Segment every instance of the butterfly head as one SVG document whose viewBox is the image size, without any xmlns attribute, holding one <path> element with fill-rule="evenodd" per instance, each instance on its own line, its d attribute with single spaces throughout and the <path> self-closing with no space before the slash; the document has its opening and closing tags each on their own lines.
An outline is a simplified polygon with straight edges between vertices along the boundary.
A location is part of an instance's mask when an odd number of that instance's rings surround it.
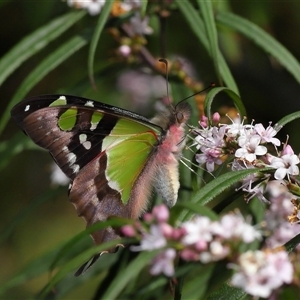
<svg viewBox="0 0 300 300">
<path fill-rule="evenodd" d="M 173 112 L 175 120 L 177 124 L 186 124 L 189 119 L 191 115 L 191 109 L 190 105 L 186 102 L 179 102 L 174 108 L 174 112 Z"/>
<path fill-rule="evenodd" d="M 191 115 L 191 110 L 190 105 L 186 102 L 180 102 L 175 106 L 164 107 L 155 117 L 151 119 L 151 122 L 161 127 L 162 129 L 167 130 L 172 126 L 181 127 L 185 125 L 189 119 Z"/>
</svg>

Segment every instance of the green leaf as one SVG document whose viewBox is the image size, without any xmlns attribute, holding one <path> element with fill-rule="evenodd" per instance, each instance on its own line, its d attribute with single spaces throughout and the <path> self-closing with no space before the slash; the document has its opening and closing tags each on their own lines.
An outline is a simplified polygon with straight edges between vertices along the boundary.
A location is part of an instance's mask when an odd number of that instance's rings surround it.
<svg viewBox="0 0 300 300">
<path fill-rule="evenodd" d="M 37 258 L 35 257 L 34 261 L 31 262 L 26 265 L 23 269 L 19 271 L 9 280 L 4 283 L 1 283 L 0 290 L 0 295 L 5 293 L 8 290 L 16 286 L 19 286 L 40 275 L 48 271 L 51 263 L 57 254 L 57 253 L 60 248 L 60 245 L 53 250 L 49 251 L 45 253 L 41 256 Z"/>
<path fill-rule="evenodd" d="M 288 252 L 290 252 L 294 250 L 300 243 L 300 234 L 298 234 L 284 245 Z"/>
<path fill-rule="evenodd" d="M 145 1 L 141 1 L 141 10 L 140 8 L 141 17 L 143 18 L 145 17 L 148 4 L 148 0 L 143 0 Z"/>
<path fill-rule="evenodd" d="M 179 279 L 183 280 L 182 295 L 182 299 L 206 299 L 204 296 L 208 283 L 212 278 L 215 267 L 215 264 L 208 264 L 202 265 L 198 262 L 199 263 L 195 262 L 191 263 L 192 267 L 193 267 L 184 277 Z M 187 264 L 184 261 L 183 265 Z"/>
<path fill-rule="evenodd" d="M 200 215 L 209 217 L 212 220 L 218 220 L 218 215 L 212 211 L 212 210 L 205 206 L 201 205 L 197 203 L 191 203 L 186 201 L 184 202 L 180 201 L 182 202 L 177 203 L 176 206 L 182 207 L 187 209 L 192 212 Z"/>
<path fill-rule="evenodd" d="M 71 272 L 72 272 L 85 262 L 90 260 L 93 256 L 99 253 L 115 246 L 116 245 L 116 240 L 111 240 L 100 245 L 94 246 L 87 249 L 75 257 L 68 260 L 51 279 L 41 292 L 40 297 L 42 298 L 59 282 L 66 276 Z M 113 218 L 104 222 L 99 222 L 91 226 L 87 229 L 75 236 L 62 247 L 61 247 L 60 251 L 56 253 L 56 258 L 51 261 L 51 265 L 48 270 L 52 270 L 62 264 L 60 261 L 66 260 L 65 258 L 70 256 L 69 254 L 77 243 L 83 240 L 83 238 L 93 231 L 109 227 L 111 226 L 116 227 L 120 227 L 124 225 L 128 224 L 128 220 L 119 218 Z M 119 239 L 117 243 L 121 244 L 125 244 L 134 241 L 131 239 L 125 238 L 123 239 Z"/>
<path fill-rule="evenodd" d="M 68 41 L 51 54 L 40 63 L 27 77 L 20 86 L 10 102 L 7 108 L 6 108 L 0 121 L 0 134 L 7 122 L 10 117 L 10 111 L 14 105 L 24 98 L 27 93 L 44 77 L 51 71 L 77 51 L 87 44 L 88 40 L 82 36 L 75 36 Z"/>
<path fill-rule="evenodd" d="M 249 169 L 236 171 L 232 171 L 224 174 L 216 178 L 196 192 L 193 197 L 188 201 L 191 203 L 197 203 L 203 205 L 207 204 L 214 199 L 228 188 L 230 187 L 244 178 L 249 175 L 252 174 L 265 171 L 270 170 L 269 168 L 265 168 L 261 169 Z M 183 211 L 179 217 L 178 216 L 178 221 L 182 222 L 188 220 L 192 214 L 189 212 Z"/>
<path fill-rule="evenodd" d="M 16 45 L 5 55 L 1 58 L 0 63 L 0 87 L 8 76 L 13 72 L 25 61 L 39 51 L 45 47 L 53 40 L 59 36 L 63 33 L 84 16 L 86 12 L 81 11 L 79 12 L 73 12 L 69 13 L 57 18 L 46 25 L 38 29 L 28 36 L 23 39 Z"/>
<path fill-rule="evenodd" d="M 88 61 L 88 70 L 89 76 L 93 86 L 95 86 L 94 77 L 94 61 L 96 49 L 99 42 L 100 36 L 103 30 L 105 24 L 109 16 L 112 6 L 114 2 L 112 1 L 106 1 L 104 6 L 102 10 L 101 11 L 97 24 L 92 38 L 91 43 L 89 50 Z"/>
<path fill-rule="evenodd" d="M 212 122 L 211 118 L 212 114 L 211 110 L 212 106 L 212 103 L 215 97 L 218 93 L 223 92 L 227 93 L 229 97 L 233 100 L 234 104 L 238 111 L 241 117 L 247 116 L 246 115 L 246 110 L 243 103 L 238 95 L 233 91 L 227 88 L 223 87 L 217 87 L 212 89 L 207 93 L 204 105 L 204 109 L 205 113 L 208 118 L 210 123 Z"/>
<path fill-rule="evenodd" d="M 265 51 L 273 56 L 279 62 L 294 76 L 296 80 L 300 83 L 300 65 L 296 58 L 281 44 L 278 41 L 255 24 L 241 17 L 229 12 L 219 11 L 216 15 L 216 19 L 218 23 L 227 26 L 236 31 L 239 32 L 251 40 Z"/>
<path fill-rule="evenodd" d="M 114 280 L 110 285 L 103 296 L 102 299 L 118 299 L 121 295 L 122 290 L 126 287 L 127 283 L 128 285 L 132 279 L 137 277 L 138 275 L 145 266 L 148 265 L 151 260 L 157 255 L 158 251 L 154 251 L 146 252 L 148 251 L 143 251 L 134 260 L 127 265 L 123 272 L 119 272 L 116 276 Z"/>
<path fill-rule="evenodd" d="M 176 0 L 176 3 L 179 8 L 184 16 L 185 16 L 186 20 L 195 34 L 208 52 L 211 55 L 210 51 L 208 38 L 207 38 L 204 24 L 198 13 L 189 1 Z M 232 90 L 237 94 L 239 94 L 238 88 L 228 66 L 221 52 L 218 52 L 219 64 L 220 74 L 228 88 Z"/>
<path fill-rule="evenodd" d="M 245 299 L 245 298 L 247 295 L 243 290 L 230 286 L 226 281 L 220 288 L 218 291 L 212 293 L 207 299 L 210 300 L 228 300 L 226 299 L 234 300 L 238 300 Z"/>
<path fill-rule="evenodd" d="M 292 121 L 300 118 L 300 111 L 298 111 L 293 113 L 292 113 L 282 118 L 282 119 L 277 122 L 277 125 L 282 126 L 284 126 L 289 123 L 292 122 Z"/>
<path fill-rule="evenodd" d="M 109 227 L 112 226 L 116 228 L 129 224 L 131 224 L 134 222 L 132 220 L 119 218 L 115 217 L 116 218 L 111 218 L 106 221 L 102 222 L 99 222 L 94 224 L 73 237 L 62 247 L 58 254 L 56 259 L 52 262 L 51 269 L 53 269 L 59 265 L 59 261 L 65 257 L 67 256 L 71 249 L 75 247 L 75 245 L 82 241 L 85 237 L 87 237 L 93 232 L 97 230 L 104 229 Z M 98 251 L 96 246 L 91 249 L 93 250 L 87 250 L 89 254 L 82 253 L 82 258 L 79 258 L 79 263 L 74 267 L 76 267 L 81 264 L 82 264 L 92 256 L 98 253 L 102 250 Z M 115 246 L 116 242 L 114 239 L 114 243 L 113 246 Z"/>
<path fill-rule="evenodd" d="M 216 73 L 220 83 L 222 82 L 220 74 L 219 65 L 220 67 L 219 59 L 219 55 L 220 53 L 218 43 L 218 38 L 216 26 L 214 18 L 214 14 L 212 2 L 210 1 L 205 1 L 197 0 L 198 6 L 200 7 L 202 14 L 206 31 L 206 36 L 208 37 L 209 45 L 211 56 L 212 57 L 215 68 Z"/>
</svg>

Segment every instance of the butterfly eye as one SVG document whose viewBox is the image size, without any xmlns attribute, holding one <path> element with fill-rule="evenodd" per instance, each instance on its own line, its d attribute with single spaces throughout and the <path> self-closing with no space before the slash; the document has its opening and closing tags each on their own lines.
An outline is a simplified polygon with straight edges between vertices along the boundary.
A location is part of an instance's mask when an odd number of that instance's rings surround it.
<svg viewBox="0 0 300 300">
<path fill-rule="evenodd" d="M 181 112 L 177 112 L 176 114 L 176 118 L 177 122 L 181 124 L 182 122 L 183 124 L 185 117 L 184 119 L 184 114 Z"/>
</svg>

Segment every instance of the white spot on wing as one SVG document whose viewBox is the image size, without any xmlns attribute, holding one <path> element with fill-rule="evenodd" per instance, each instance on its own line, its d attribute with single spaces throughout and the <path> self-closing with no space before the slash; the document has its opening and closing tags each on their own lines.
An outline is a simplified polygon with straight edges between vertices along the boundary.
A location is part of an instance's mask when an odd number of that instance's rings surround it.
<svg viewBox="0 0 300 300">
<path fill-rule="evenodd" d="M 30 105 L 26 105 L 25 109 L 24 110 L 25 112 L 29 110 L 30 109 Z"/>
<path fill-rule="evenodd" d="M 71 166 L 71 167 L 73 171 L 74 174 L 75 172 L 75 174 L 79 172 L 80 168 L 81 167 L 77 164 L 75 164 Z"/>
<path fill-rule="evenodd" d="M 66 97 L 62 95 L 62 96 L 59 97 L 58 100 L 65 100 L 66 102 Z"/>
<path fill-rule="evenodd" d="M 87 101 L 84 105 L 84 106 L 93 107 L 94 107 L 94 105 L 93 101 Z"/>
<path fill-rule="evenodd" d="M 66 155 L 66 156 L 70 165 L 73 165 L 75 163 L 76 159 L 76 155 L 73 153 L 71 152 Z"/>
<path fill-rule="evenodd" d="M 91 148 L 91 142 L 89 141 L 87 141 L 82 144 L 85 149 L 88 150 Z"/>
<path fill-rule="evenodd" d="M 80 142 L 85 149 L 88 150 L 91 148 L 91 142 L 89 141 L 87 141 L 87 135 L 85 134 L 80 134 L 79 137 Z"/>
<path fill-rule="evenodd" d="M 80 143 L 84 143 L 87 139 L 87 135 L 85 134 L 80 134 L 79 137 Z"/>
<path fill-rule="evenodd" d="M 66 153 L 70 151 L 69 150 L 67 146 L 64 146 L 62 149 L 62 151 Z"/>
</svg>

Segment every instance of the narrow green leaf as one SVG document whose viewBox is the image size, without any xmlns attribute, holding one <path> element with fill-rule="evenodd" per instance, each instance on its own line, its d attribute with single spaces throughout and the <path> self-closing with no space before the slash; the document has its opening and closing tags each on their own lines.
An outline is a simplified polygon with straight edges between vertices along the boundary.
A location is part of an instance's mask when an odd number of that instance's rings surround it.
<svg viewBox="0 0 300 300">
<path fill-rule="evenodd" d="M 215 98 L 218 93 L 223 92 L 227 93 L 229 97 L 233 100 L 234 104 L 238 111 L 241 117 L 245 117 L 246 115 L 246 110 L 243 103 L 238 95 L 233 91 L 227 88 L 223 87 L 217 87 L 212 89 L 207 93 L 204 105 L 204 109 L 205 113 L 208 118 L 210 123 L 212 122 L 211 118 L 212 114 L 211 107 L 212 109 L 212 104 Z"/>
<path fill-rule="evenodd" d="M 279 62 L 294 76 L 296 80 L 300 83 L 300 65 L 296 58 L 281 44 L 274 38 L 258 26 L 255 24 L 241 17 L 229 12 L 219 11 L 216 15 L 216 19 L 218 23 L 227 26 L 236 31 L 239 32 L 251 40 L 265 51 L 273 56 Z"/>
<path fill-rule="evenodd" d="M 185 16 L 187 22 L 205 48 L 209 51 L 209 41 L 206 35 L 206 32 L 204 23 L 199 14 L 199 13 L 192 5 L 189 1 L 176 0 L 176 3 L 184 16 Z"/>
<path fill-rule="evenodd" d="M 137 258 L 136 258 L 121 272 L 117 274 L 113 282 L 111 283 L 106 292 L 103 296 L 102 299 L 119 299 L 122 291 L 126 286 L 132 279 L 137 277 L 141 270 L 154 258 L 157 253 L 157 251 L 153 251 L 147 252 L 148 251 L 144 251 L 139 254 Z"/>
<path fill-rule="evenodd" d="M 28 76 L 23 82 L 13 97 L 8 106 L 5 110 L 2 117 L 0 121 L 0 133 L 1 133 L 7 122 L 10 117 L 10 111 L 13 106 L 25 97 L 26 94 L 44 77 L 51 71 L 73 54 L 87 44 L 87 39 L 82 36 L 75 36 L 68 41 L 51 54 L 38 65 Z"/>
<path fill-rule="evenodd" d="M 40 28 L 29 35 L 23 39 L 16 45 L 5 55 L 1 58 L 0 63 L 0 87 L 8 76 L 13 72 L 26 60 L 45 47 L 53 40 L 59 36 L 63 33 L 84 16 L 87 12 L 81 11 L 77 12 L 73 12 L 69 13 L 57 18 L 46 25 Z"/>
<path fill-rule="evenodd" d="M 284 245 L 288 252 L 290 252 L 294 250 L 300 243 L 300 234 L 297 235 L 290 240 Z"/>
<path fill-rule="evenodd" d="M 60 246 L 56 246 L 56 248 L 49 251 L 37 258 L 33 261 L 29 263 L 23 268 L 16 273 L 11 279 L 3 283 L 4 282 L 1 283 L 0 290 L 0 295 L 5 293 L 8 290 L 14 287 L 19 286 L 40 275 L 43 274 L 48 271 L 51 263 L 57 254 L 57 253 L 60 248 Z"/>
<path fill-rule="evenodd" d="M 59 261 L 65 257 L 75 245 L 82 241 L 85 237 L 89 236 L 92 232 L 112 226 L 116 228 L 119 227 L 133 223 L 133 221 L 128 219 L 116 218 L 112 218 L 106 221 L 96 223 L 91 226 L 90 226 L 78 234 L 76 235 L 67 242 L 65 244 L 61 249 L 58 254 L 56 259 L 52 262 L 51 269 L 54 269 L 58 264 L 59 266 Z M 78 265 L 84 263 L 85 259 L 86 260 L 93 255 L 96 254 L 98 250 L 94 250 L 97 248 L 93 248 L 92 253 L 93 254 L 88 253 L 88 256 L 84 253 L 82 253 L 83 256 L 82 261 L 79 261 Z M 112 245 L 115 245 L 117 241 L 113 241 L 116 242 Z"/>
<path fill-rule="evenodd" d="M 292 122 L 292 121 L 300 118 L 300 111 L 299 111 L 292 113 L 284 117 L 276 123 L 280 126 L 284 126 L 289 123 Z"/>
<path fill-rule="evenodd" d="M 91 43 L 89 50 L 88 61 L 88 71 L 90 79 L 93 85 L 94 86 L 95 86 L 94 77 L 94 61 L 96 49 L 99 42 L 100 36 L 104 27 L 105 24 L 109 16 L 112 6 L 114 2 L 112 1 L 106 1 L 104 6 L 102 10 L 101 11 L 97 24 L 92 38 Z"/>
<path fill-rule="evenodd" d="M 40 298 L 44 299 L 48 292 L 52 290 L 58 282 L 59 282 L 66 276 L 71 272 L 74 272 L 74 268 L 75 269 L 84 262 L 87 261 L 96 254 L 101 252 L 114 246 L 115 246 L 116 240 L 111 240 L 113 241 L 106 242 L 102 244 L 88 249 L 66 263 L 50 280 L 40 293 L 38 298 Z M 117 241 L 123 243 L 128 240 L 124 239 L 125 240 L 121 239 Z M 105 225 L 109 224 L 109 222 L 105 222 Z"/>
<path fill-rule="evenodd" d="M 197 203 L 203 205 L 207 204 L 214 199 L 228 188 L 230 187 L 244 178 L 249 175 L 252 174 L 265 171 L 270 170 L 269 168 L 265 168 L 261 169 L 249 169 L 236 171 L 232 171 L 224 174 L 216 178 L 196 192 L 193 197 L 188 201 L 191 203 Z M 179 223 L 187 220 L 192 213 L 184 211 L 178 218 Z"/>
<path fill-rule="evenodd" d="M 206 36 L 208 37 L 209 45 L 211 56 L 212 57 L 215 68 L 216 73 L 220 83 L 222 82 L 220 74 L 219 65 L 220 67 L 219 58 L 219 52 L 220 54 L 218 43 L 218 38 L 216 26 L 214 18 L 214 14 L 212 2 L 210 1 L 205 1 L 197 0 L 199 6 L 201 10 L 206 30 Z"/>
<path fill-rule="evenodd" d="M 148 4 L 148 0 L 145 0 L 141 2 L 141 8 L 140 10 L 142 19 L 144 17 L 145 17 Z"/>
<path fill-rule="evenodd" d="M 158 277 L 150 279 L 152 280 L 143 286 L 139 287 L 139 289 L 136 289 L 134 293 L 134 298 L 131 297 L 129 298 L 133 299 L 137 299 L 135 297 L 139 297 L 138 296 L 143 298 L 146 295 L 151 295 L 159 288 L 167 285 L 169 280 L 167 277 Z"/>
<path fill-rule="evenodd" d="M 188 210 L 200 215 L 209 217 L 212 220 L 218 220 L 218 215 L 210 209 L 208 207 L 201 205 L 197 203 L 193 203 L 186 201 L 184 202 L 182 201 L 176 204 L 176 206 L 182 207 L 188 209 Z"/>
<path fill-rule="evenodd" d="M 231 286 L 230 286 L 226 281 L 220 288 L 219 290 L 212 293 L 211 294 L 207 299 L 210 300 L 228 300 L 226 299 L 234 300 L 238 300 L 245 299 L 246 295 L 247 296 L 246 292 L 242 290 Z"/>
<path fill-rule="evenodd" d="M 206 35 L 205 28 L 204 24 L 198 13 L 189 1 L 176 0 L 177 5 L 185 17 L 187 22 L 207 51 L 210 53 L 209 48 L 209 43 L 208 39 Z M 221 52 L 218 52 L 219 64 L 220 74 L 228 88 L 229 88 L 239 95 L 239 91 L 234 79 L 226 62 Z"/>
</svg>

